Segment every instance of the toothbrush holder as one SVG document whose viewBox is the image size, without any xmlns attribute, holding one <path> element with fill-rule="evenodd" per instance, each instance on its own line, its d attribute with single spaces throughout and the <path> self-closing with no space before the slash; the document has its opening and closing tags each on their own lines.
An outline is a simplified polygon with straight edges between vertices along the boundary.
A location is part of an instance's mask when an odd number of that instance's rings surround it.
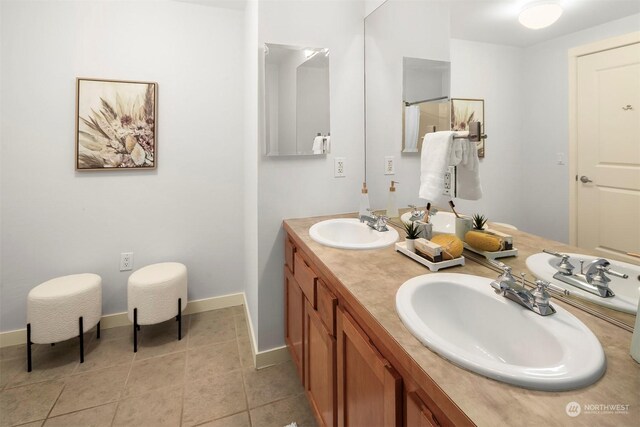
<svg viewBox="0 0 640 427">
<path fill-rule="evenodd" d="M 466 233 L 472 229 L 472 218 L 466 217 L 455 217 L 455 233 L 457 237 L 463 241 L 465 240 Z"/>
</svg>

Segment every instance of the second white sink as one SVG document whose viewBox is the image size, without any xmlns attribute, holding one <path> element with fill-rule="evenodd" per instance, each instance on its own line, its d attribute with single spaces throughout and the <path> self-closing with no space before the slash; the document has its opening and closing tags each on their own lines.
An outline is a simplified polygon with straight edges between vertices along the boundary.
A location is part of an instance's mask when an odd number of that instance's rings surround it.
<svg viewBox="0 0 640 427">
<path fill-rule="evenodd" d="M 327 220 L 314 224 L 309 230 L 310 237 L 315 241 L 326 246 L 343 249 L 374 249 L 381 248 L 392 245 L 398 240 L 399 236 L 398 232 L 392 227 L 388 225 L 388 231 L 380 232 L 373 229 L 358 219 L 352 218 L 340 218 Z"/>
<path fill-rule="evenodd" d="M 596 336 L 578 319 L 558 305 L 554 305 L 557 312 L 549 316 L 541 316 L 495 293 L 490 285 L 491 279 L 468 275 L 449 273 L 435 273 L 416 277 L 405 282 L 399 289 L 396 296 L 396 308 L 402 321 L 412 334 L 426 346 L 446 359 L 464 368 L 493 379 L 526 388 L 549 391 L 559 391 L 575 389 L 590 385 L 602 376 L 606 368 L 606 361 L 603 349 Z"/>
</svg>

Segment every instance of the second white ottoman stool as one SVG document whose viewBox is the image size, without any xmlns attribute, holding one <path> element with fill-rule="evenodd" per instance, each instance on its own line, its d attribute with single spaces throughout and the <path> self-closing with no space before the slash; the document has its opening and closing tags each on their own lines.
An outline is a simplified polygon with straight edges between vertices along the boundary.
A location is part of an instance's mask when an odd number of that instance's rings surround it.
<svg viewBox="0 0 640 427">
<path fill-rule="evenodd" d="M 60 342 L 78 336 L 80 341 L 80 362 L 84 363 L 84 333 L 97 325 L 97 338 L 100 338 L 100 322 L 102 306 L 101 277 L 95 274 L 77 274 L 55 278 L 45 282 L 35 287 L 29 292 L 27 300 L 27 355 L 28 361 L 27 368 L 30 373 L 32 369 L 31 354 L 31 343 L 44 344 Z"/>
<path fill-rule="evenodd" d="M 167 262 L 146 266 L 134 272 L 128 279 L 128 316 L 133 325 L 134 339 L 134 352 L 137 352 L 138 331 L 141 325 L 149 325 L 163 322 L 174 317 L 178 323 L 178 340 L 181 340 L 181 330 L 182 312 L 187 304 L 187 269 L 184 264 L 173 262 Z"/>
</svg>

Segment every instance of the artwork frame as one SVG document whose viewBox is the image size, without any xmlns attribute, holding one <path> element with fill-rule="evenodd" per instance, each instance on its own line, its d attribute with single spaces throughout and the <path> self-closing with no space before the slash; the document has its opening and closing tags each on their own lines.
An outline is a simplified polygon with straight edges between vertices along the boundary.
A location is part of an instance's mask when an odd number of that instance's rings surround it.
<svg viewBox="0 0 640 427">
<path fill-rule="evenodd" d="M 484 99 L 460 98 L 451 98 L 451 130 L 456 131 L 467 131 L 469 128 L 468 124 L 472 121 L 479 121 L 481 125 L 481 134 L 484 135 L 486 133 L 485 126 Z M 478 158 L 485 158 L 485 138 L 481 138 L 476 143 L 478 150 Z"/>
<path fill-rule="evenodd" d="M 75 171 L 153 170 L 157 168 L 157 100 L 158 84 L 153 82 L 77 77 L 76 82 L 75 145 Z"/>
</svg>

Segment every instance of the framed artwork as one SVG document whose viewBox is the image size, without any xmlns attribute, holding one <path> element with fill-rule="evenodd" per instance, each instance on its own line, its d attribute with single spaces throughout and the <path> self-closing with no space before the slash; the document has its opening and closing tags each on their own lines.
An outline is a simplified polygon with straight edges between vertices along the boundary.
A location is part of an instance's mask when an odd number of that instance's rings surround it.
<svg viewBox="0 0 640 427">
<path fill-rule="evenodd" d="M 76 171 L 148 169 L 155 169 L 157 161 L 157 83 L 80 78 L 76 80 Z"/>
<path fill-rule="evenodd" d="M 479 121 L 481 125 L 482 134 L 486 133 L 485 130 L 484 107 L 484 99 L 468 99 L 458 98 L 456 99 L 451 99 L 451 130 L 458 131 L 467 131 L 469 128 L 469 122 Z M 485 157 L 485 139 L 481 138 L 476 144 L 478 149 L 478 156 L 481 158 Z"/>
</svg>

